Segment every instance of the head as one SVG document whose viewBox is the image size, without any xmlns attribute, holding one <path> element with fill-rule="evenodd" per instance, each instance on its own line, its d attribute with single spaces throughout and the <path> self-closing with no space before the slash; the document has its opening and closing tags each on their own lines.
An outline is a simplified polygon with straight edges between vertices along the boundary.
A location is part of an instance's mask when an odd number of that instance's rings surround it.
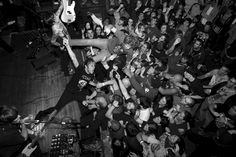
<svg viewBox="0 0 236 157">
<path fill-rule="evenodd" d="M 123 46 L 123 48 L 127 50 L 132 48 L 133 49 L 137 48 L 139 45 L 139 43 L 138 38 L 131 35 L 127 35 L 124 39 Z"/>
<path fill-rule="evenodd" d="M 137 6 L 142 6 L 142 0 L 137 0 L 136 5 Z"/>
<path fill-rule="evenodd" d="M 204 31 L 206 32 L 210 31 L 212 23 L 208 21 L 208 23 L 207 21 L 204 27 Z"/>
<path fill-rule="evenodd" d="M 168 26 L 171 28 L 175 27 L 176 23 L 174 19 L 170 18 L 170 20 L 168 22 Z"/>
<path fill-rule="evenodd" d="M 142 23 L 141 22 L 138 26 L 138 31 L 140 32 L 144 32 L 145 30 L 145 25 Z"/>
<path fill-rule="evenodd" d="M 144 20 L 144 13 L 140 12 L 142 13 L 139 13 L 138 18 L 139 22 L 140 21 Z"/>
<path fill-rule="evenodd" d="M 112 120 L 108 121 L 108 127 L 112 129 L 112 131 L 117 131 L 121 128 L 121 124 L 117 121 L 115 120 Z"/>
<path fill-rule="evenodd" d="M 107 104 L 107 102 L 105 98 L 101 96 L 99 96 L 95 98 L 95 101 L 97 105 L 101 108 L 106 108 Z"/>
<path fill-rule="evenodd" d="M 86 32 L 86 38 L 89 39 L 93 39 L 94 37 L 94 31 L 91 29 L 87 29 Z"/>
<path fill-rule="evenodd" d="M 167 29 L 167 24 L 163 24 L 161 27 L 161 33 L 166 33 Z"/>
<path fill-rule="evenodd" d="M 158 18 L 154 17 L 152 18 L 151 19 L 151 26 L 154 27 L 157 25 L 157 19 Z"/>
<path fill-rule="evenodd" d="M 182 82 L 183 80 L 183 76 L 179 74 L 175 74 L 175 75 L 170 78 L 170 80 L 173 82 L 177 82 L 175 83 L 179 82 Z"/>
<path fill-rule="evenodd" d="M 147 42 L 144 42 L 141 47 L 140 51 L 143 52 L 148 52 L 151 48 L 151 44 Z"/>
<path fill-rule="evenodd" d="M 93 74 L 94 72 L 96 63 L 95 63 L 93 59 L 89 58 L 85 61 L 85 69 L 88 74 Z"/>
<path fill-rule="evenodd" d="M 123 85 L 126 87 L 124 88 L 129 88 L 131 85 L 129 78 L 126 78 L 126 77 L 122 79 Z"/>
<path fill-rule="evenodd" d="M 102 27 L 99 25 L 97 25 L 95 29 L 95 33 L 98 35 L 101 35 L 102 31 Z"/>
<path fill-rule="evenodd" d="M 168 106 L 168 105 L 172 106 L 173 102 L 173 98 L 172 95 L 166 95 L 168 96 L 163 96 L 159 101 L 158 103 L 160 107 Z"/>
<path fill-rule="evenodd" d="M 6 123 L 19 122 L 20 120 L 20 115 L 19 117 L 18 112 L 16 108 L 11 106 L 0 106 L 0 122 Z"/>
<path fill-rule="evenodd" d="M 200 49 L 202 46 L 202 41 L 198 40 L 195 40 L 194 44 L 193 45 L 193 49 L 196 50 L 200 50 Z"/>
<path fill-rule="evenodd" d="M 119 106 L 123 105 L 123 98 L 119 95 L 115 94 L 114 96 L 113 94 L 113 104 L 115 101 L 118 105 Z"/>
<path fill-rule="evenodd" d="M 183 23 L 183 24 L 185 27 L 189 27 L 191 23 L 191 19 L 187 18 L 186 18 Z"/>
<path fill-rule="evenodd" d="M 176 143 L 179 139 L 179 136 L 175 135 L 170 135 L 172 136 L 168 136 L 169 141 L 171 145 Z"/>
<path fill-rule="evenodd" d="M 156 11 L 152 11 L 150 16 L 152 17 L 150 18 L 155 18 L 157 15 Z"/>
<path fill-rule="evenodd" d="M 118 25 L 123 26 L 127 26 L 128 24 L 128 19 L 127 18 L 122 16 L 123 17 L 120 17 L 118 24 Z"/>
<path fill-rule="evenodd" d="M 134 22 L 132 18 L 129 18 L 128 21 L 128 26 L 133 26 Z"/>
<path fill-rule="evenodd" d="M 92 26 L 92 23 L 88 22 L 85 23 L 85 28 L 86 30 L 94 28 Z"/>
<path fill-rule="evenodd" d="M 189 96 L 183 96 L 181 99 L 180 103 L 184 105 L 187 105 L 192 106 L 194 104 L 194 100 Z"/>
<path fill-rule="evenodd" d="M 227 66 L 223 66 L 219 69 L 218 74 L 222 76 L 223 76 L 228 74 L 229 72 L 229 68 L 225 67 Z"/>
<path fill-rule="evenodd" d="M 132 101 L 128 101 L 125 106 L 126 106 L 127 111 L 128 110 L 132 110 L 136 109 L 136 106 L 134 102 Z"/>
<path fill-rule="evenodd" d="M 233 87 L 235 87 L 236 85 L 236 78 L 232 77 L 233 78 L 230 78 L 227 82 L 226 86 L 230 88 Z"/>
<path fill-rule="evenodd" d="M 233 105 L 233 107 L 232 105 L 228 111 L 228 114 L 232 117 L 236 117 L 236 105 Z"/>
</svg>

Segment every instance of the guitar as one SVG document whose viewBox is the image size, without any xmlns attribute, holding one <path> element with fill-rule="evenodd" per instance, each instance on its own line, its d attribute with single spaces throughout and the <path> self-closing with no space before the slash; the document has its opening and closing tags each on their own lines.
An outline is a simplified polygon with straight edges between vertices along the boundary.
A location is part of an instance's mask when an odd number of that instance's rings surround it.
<svg viewBox="0 0 236 157">
<path fill-rule="evenodd" d="M 44 135 L 45 131 L 45 130 L 48 126 L 48 125 L 51 121 L 53 117 L 57 114 L 57 112 L 53 112 L 48 118 L 49 119 L 45 122 L 47 123 L 42 124 L 44 123 L 40 123 L 38 124 L 42 126 L 38 126 L 42 128 L 38 130 L 40 131 L 39 132 L 36 136 L 23 150 L 20 155 L 20 157 L 30 157 L 33 152 L 34 152 L 37 147 L 36 142 Z"/>
<path fill-rule="evenodd" d="M 74 0 L 71 4 L 71 0 L 62 0 L 63 2 L 63 7 L 64 5 L 63 11 L 61 15 L 61 20 L 65 23 L 69 23 L 67 24 L 74 22 L 76 18 L 76 15 L 74 9 L 75 5 L 75 1 Z"/>
<path fill-rule="evenodd" d="M 7 27 L 14 24 L 16 21 L 14 20 L 12 21 L 7 22 L 7 24 L 1 27 L 0 28 L 0 32 Z"/>
</svg>

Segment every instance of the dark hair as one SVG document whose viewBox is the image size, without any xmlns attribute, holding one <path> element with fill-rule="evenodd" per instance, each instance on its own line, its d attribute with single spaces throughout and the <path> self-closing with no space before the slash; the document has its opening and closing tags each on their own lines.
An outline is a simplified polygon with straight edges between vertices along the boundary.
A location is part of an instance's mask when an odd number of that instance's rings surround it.
<svg viewBox="0 0 236 157">
<path fill-rule="evenodd" d="M 119 106 L 122 105 L 123 105 L 123 99 L 120 95 L 116 94 L 114 94 L 113 97 L 113 101 L 115 101 L 115 100 L 119 102 L 118 106 L 119 104 Z"/>
<path fill-rule="evenodd" d="M 127 123 L 126 128 L 127 136 L 131 137 L 135 137 L 140 131 L 137 125 L 133 122 L 128 122 L 128 125 Z"/>
<path fill-rule="evenodd" d="M 123 26 L 127 26 L 128 24 L 128 19 L 126 17 L 122 16 L 121 18 L 120 16 L 120 21 L 121 19 L 124 23 L 123 24 Z"/>
<path fill-rule="evenodd" d="M 4 106 L 6 105 L 0 107 L 0 122 L 6 123 L 10 123 L 14 121 L 17 117 L 18 116 L 18 112 L 16 108 L 12 106 Z"/>
<path fill-rule="evenodd" d="M 111 123 L 111 127 L 110 127 L 113 131 L 117 131 L 121 128 L 121 124 L 117 121 L 115 120 L 111 120 L 110 123 Z"/>
<path fill-rule="evenodd" d="M 92 58 L 88 58 L 84 61 L 84 65 L 88 66 L 90 63 L 94 62 L 95 63 L 93 59 Z"/>
<path fill-rule="evenodd" d="M 124 44 L 130 44 L 131 48 L 133 49 L 139 46 L 139 42 L 138 38 L 131 35 L 127 35 L 124 39 Z"/>
</svg>

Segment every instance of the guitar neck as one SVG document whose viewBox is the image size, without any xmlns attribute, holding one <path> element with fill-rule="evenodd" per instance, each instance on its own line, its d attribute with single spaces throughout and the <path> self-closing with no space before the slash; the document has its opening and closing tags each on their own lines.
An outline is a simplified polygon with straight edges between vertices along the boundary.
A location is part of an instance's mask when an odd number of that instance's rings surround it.
<svg viewBox="0 0 236 157">
<path fill-rule="evenodd" d="M 30 146 L 33 147 L 35 146 L 36 142 L 40 139 L 40 135 L 47 127 L 50 121 L 51 120 L 47 121 L 39 132 L 37 136 L 33 139 Z"/>
</svg>

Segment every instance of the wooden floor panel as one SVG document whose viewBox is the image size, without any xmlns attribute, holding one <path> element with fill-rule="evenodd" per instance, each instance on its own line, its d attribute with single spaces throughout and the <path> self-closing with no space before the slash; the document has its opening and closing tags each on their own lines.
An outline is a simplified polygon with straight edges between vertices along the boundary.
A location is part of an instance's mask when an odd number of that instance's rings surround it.
<svg viewBox="0 0 236 157">
<path fill-rule="evenodd" d="M 11 54 L 5 54 L 1 56 L 0 61 L 0 99 L 1 105 L 12 105 L 17 107 L 21 115 L 26 116 L 30 114 L 36 115 L 40 110 L 46 109 L 55 105 L 59 99 L 66 85 L 70 78 L 64 76 L 60 69 L 60 60 L 56 60 L 58 61 L 41 70 L 36 71 L 32 66 L 29 60 L 26 59 L 28 54 L 28 50 L 20 51 L 13 55 Z M 44 138 L 39 141 L 41 148 L 42 152 L 49 152 L 50 148 L 51 139 L 54 134 L 66 132 L 70 132 L 69 130 L 63 129 L 57 123 L 56 127 L 49 127 Z M 80 114 L 78 106 L 76 102 L 71 102 L 55 117 L 60 119 L 65 116 L 69 116 L 75 119 L 79 122 Z"/>
</svg>

